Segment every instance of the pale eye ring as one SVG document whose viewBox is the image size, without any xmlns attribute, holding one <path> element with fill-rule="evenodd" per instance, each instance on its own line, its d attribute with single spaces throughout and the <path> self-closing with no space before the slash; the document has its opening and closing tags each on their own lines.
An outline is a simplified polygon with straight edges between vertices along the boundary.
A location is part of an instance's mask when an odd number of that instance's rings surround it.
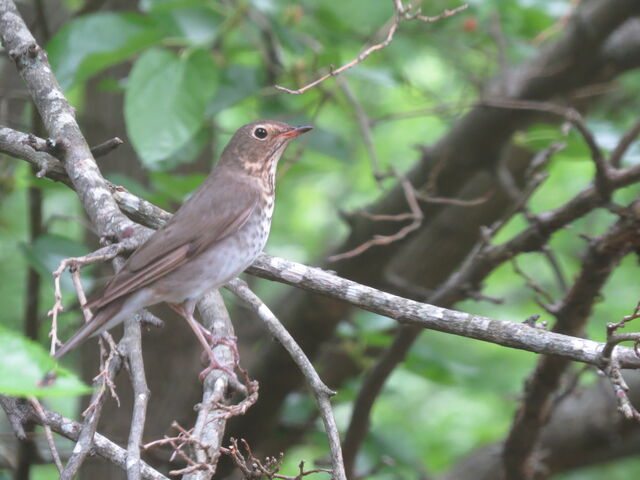
<svg viewBox="0 0 640 480">
<path fill-rule="evenodd" d="M 258 139 L 263 140 L 267 137 L 268 133 L 266 129 L 262 127 L 259 127 L 254 130 L 253 135 L 254 137 Z"/>
</svg>

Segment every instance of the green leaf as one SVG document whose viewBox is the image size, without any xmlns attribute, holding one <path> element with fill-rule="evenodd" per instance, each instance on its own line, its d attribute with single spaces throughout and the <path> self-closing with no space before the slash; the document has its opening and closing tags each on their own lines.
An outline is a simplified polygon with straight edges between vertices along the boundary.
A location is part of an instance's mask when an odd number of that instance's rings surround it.
<svg viewBox="0 0 640 480">
<path fill-rule="evenodd" d="M 15 396 L 33 396 L 42 397 L 79 395 L 87 393 L 92 390 L 69 371 L 57 366 L 56 361 L 38 344 L 13 331 L 0 327 L 0 351 L 4 353 L 0 357 L 0 393 Z M 55 381 L 47 386 L 40 386 L 40 382 L 51 371 L 55 371 Z"/>
<path fill-rule="evenodd" d="M 207 109 L 207 115 L 213 115 L 237 103 L 258 91 L 260 88 L 259 69 L 255 68 L 233 65 L 223 71 L 220 87 Z"/>
<path fill-rule="evenodd" d="M 215 12 L 210 8 L 200 6 L 198 7 L 189 7 L 165 9 L 160 9 L 152 15 L 158 24 L 169 35 L 181 40 L 185 44 L 193 46 L 206 46 L 212 44 L 215 39 L 218 32 L 218 28 L 222 20 L 221 16 Z"/>
<path fill-rule="evenodd" d="M 31 266 L 41 275 L 45 278 L 50 278 L 53 271 L 58 268 L 61 261 L 66 258 L 86 255 L 89 251 L 87 247 L 81 243 L 64 236 L 53 234 L 44 234 L 39 237 L 31 244 L 22 244 L 21 248 L 25 257 Z M 61 286 L 63 290 L 70 291 L 74 290 L 71 280 L 68 276 L 64 275 L 61 281 Z M 85 288 L 90 289 L 90 279 L 83 280 Z"/>
<path fill-rule="evenodd" d="M 165 203 L 172 202 L 182 204 L 189 195 L 202 184 L 206 176 L 205 174 L 176 175 L 164 172 L 153 172 L 150 177 L 154 190 L 155 196 L 150 197 L 155 199 L 157 196 L 161 196 Z"/>
<path fill-rule="evenodd" d="M 50 62 L 59 82 L 65 91 L 109 66 L 116 64 L 136 53 L 158 42 L 161 36 L 153 21 L 141 15 L 130 13 L 109 13 L 105 12 L 83 16 L 69 22 L 53 37 L 47 48 Z"/>
<path fill-rule="evenodd" d="M 142 161 L 149 169 L 158 169 L 173 156 L 177 155 L 199 132 L 203 125 L 205 109 L 216 90 L 216 69 L 210 54 L 204 50 L 195 50 L 179 56 L 167 50 L 151 49 L 144 53 L 136 63 L 130 75 L 125 96 L 125 116 L 129 138 Z"/>
</svg>

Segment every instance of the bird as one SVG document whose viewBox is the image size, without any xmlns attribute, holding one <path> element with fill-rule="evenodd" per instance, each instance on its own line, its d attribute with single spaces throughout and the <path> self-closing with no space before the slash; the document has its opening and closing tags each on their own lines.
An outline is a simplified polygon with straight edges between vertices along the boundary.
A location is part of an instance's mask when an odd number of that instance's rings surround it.
<svg viewBox="0 0 640 480">
<path fill-rule="evenodd" d="M 195 304 L 206 292 L 224 285 L 245 270 L 263 250 L 269 234 L 275 199 L 276 170 L 279 159 L 292 139 L 312 129 L 311 125 L 295 127 L 279 121 L 266 120 L 249 123 L 239 128 L 224 149 L 218 161 L 206 179 L 165 225 L 152 234 L 147 241 L 134 251 L 96 299 L 87 304 L 94 316 L 54 353 L 54 358 L 59 359 L 91 337 L 101 334 L 127 319 L 142 309 L 165 301 L 186 320 L 200 341 L 211 362 L 210 368 L 220 368 L 210 347 L 211 335 L 194 317 Z"/>
</svg>

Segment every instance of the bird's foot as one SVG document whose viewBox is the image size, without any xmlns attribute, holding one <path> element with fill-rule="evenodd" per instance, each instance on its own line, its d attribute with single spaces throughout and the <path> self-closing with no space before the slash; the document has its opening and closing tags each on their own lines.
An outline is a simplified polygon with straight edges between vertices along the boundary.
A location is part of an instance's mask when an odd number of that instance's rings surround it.
<svg viewBox="0 0 640 480">
<path fill-rule="evenodd" d="M 215 355 L 214 351 L 215 347 L 222 345 L 226 346 L 231 352 L 233 356 L 233 367 L 238 364 L 239 358 L 239 353 L 237 347 L 237 337 L 233 336 L 224 336 L 214 335 L 203 327 L 203 336 L 205 337 L 211 348 L 211 352 Z M 216 369 L 222 370 L 230 376 L 236 376 L 229 364 L 223 365 L 216 358 L 212 358 L 207 350 L 202 352 L 202 361 L 205 362 L 209 359 L 209 366 L 200 373 L 199 377 L 201 381 L 213 370 Z"/>
<path fill-rule="evenodd" d="M 239 359 L 239 353 L 237 347 L 237 336 L 228 336 L 216 335 L 207 330 L 205 327 L 202 327 L 202 332 L 204 337 L 211 347 L 212 349 L 219 345 L 225 345 L 230 349 L 234 356 L 235 360 Z"/>
<path fill-rule="evenodd" d="M 201 324 L 197 323 L 198 327 L 207 341 L 209 342 L 212 347 L 222 344 L 229 346 L 229 348 L 236 349 L 237 336 L 222 336 L 213 334 L 213 333 Z"/>
<path fill-rule="evenodd" d="M 169 303 L 169 306 L 172 308 L 185 319 L 196 335 L 203 348 L 206 355 L 205 359 L 208 358 L 209 366 L 198 375 L 201 381 L 213 370 L 219 370 L 223 371 L 232 378 L 235 378 L 234 369 L 238 362 L 239 357 L 235 337 L 215 336 L 193 318 L 193 308 L 196 304 L 188 304 L 182 305 Z M 222 364 L 218 361 L 213 351 L 214 346 L 225 344 L 231 351 L 233 355 L 233 368 Z"/>
<path fill-rule="evenodd" d="M 220 363 L 217 359 L 209 359 L 209 365 L 205 369 L 200 372 L 198 377 L 201 383 L 203 383 L 208 374 L 215 370 L 220 370 L 226 373 L 230 378 L 235 378 L 235 374 L 232 368 L 228 364 L 224 364 Z"/>
</svg>

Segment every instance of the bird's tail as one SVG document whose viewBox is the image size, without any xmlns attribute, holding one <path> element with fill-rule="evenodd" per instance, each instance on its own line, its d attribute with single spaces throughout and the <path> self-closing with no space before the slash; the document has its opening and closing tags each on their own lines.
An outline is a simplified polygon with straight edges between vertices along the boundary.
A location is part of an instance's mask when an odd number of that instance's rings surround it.
<svg viewBox="0 0 640 480">
<path fill-rule="evenodd" d="M 54 355 L 54 359 L 60 359 L 70 351 L 80 345 L 89 338 L 102 333 L 118 322 L 111 322 L 121 309 L 124 299 L 117 299 L 98 309 L 91 320 L 83 325 L 63 346 L 58 349 Z"/>
</svg>

